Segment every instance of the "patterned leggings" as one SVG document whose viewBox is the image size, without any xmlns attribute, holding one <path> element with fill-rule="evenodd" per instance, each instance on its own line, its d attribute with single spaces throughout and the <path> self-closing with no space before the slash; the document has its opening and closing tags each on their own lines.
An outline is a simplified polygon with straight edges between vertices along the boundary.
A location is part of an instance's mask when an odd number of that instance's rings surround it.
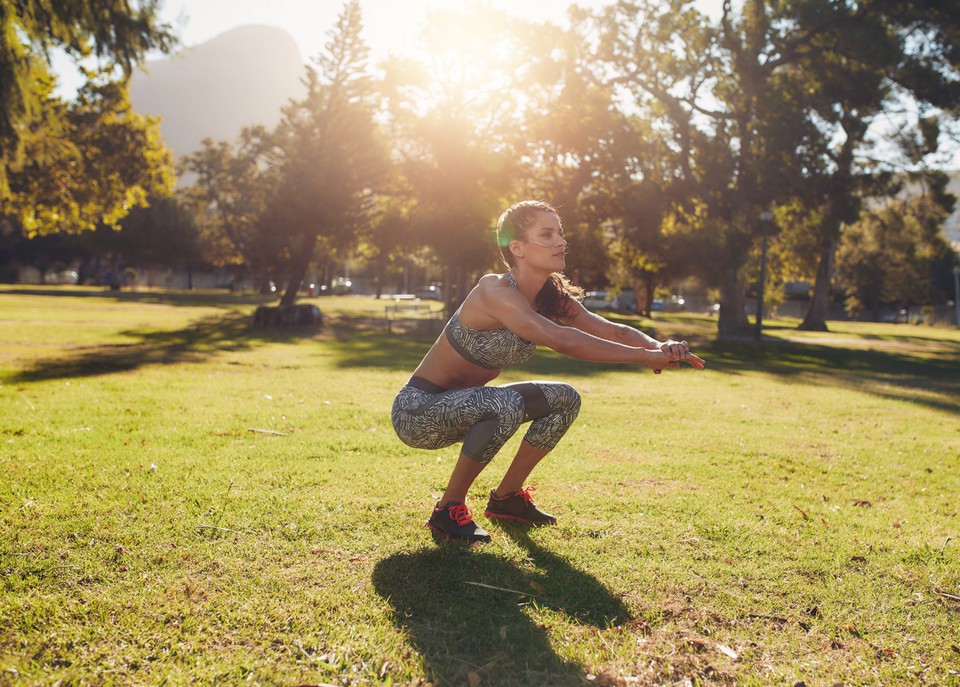
<svg viewBox="0 0 960 687">
<path fill-rule="evenodd" d="M 463 441 L 463 454 L 477 462 L 488 463 L 524 422 L 532 422 L 523 439 L 532 446 L 547 451 L 552 450 L 578 416 L 581 400 L 578 392 L 568 384 L 539 381 L 515 383 L 496 387 L 483 386 L 444 390 L 421 378 L 412 377 L 398 393 L 392 408 L 392 422 L 399 438 L 413 448 L 438 449 Z"/>
</svg>

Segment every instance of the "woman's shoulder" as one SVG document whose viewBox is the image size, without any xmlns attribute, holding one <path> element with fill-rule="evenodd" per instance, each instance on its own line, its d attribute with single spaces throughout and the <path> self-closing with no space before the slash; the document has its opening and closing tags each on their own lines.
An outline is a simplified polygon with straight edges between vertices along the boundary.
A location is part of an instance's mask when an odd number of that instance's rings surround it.
<svg viewBox="0 0 960 687">
<path fill-rule="evenodd" d="M 503 289 L 507 289 L 511 286 L 506 274 L 489 273 L 481 277 L 472 291 L 468 296 L 472 296 L 477 300 L 485 300 L 490 296 L 503 297 Z"/>
<path fill-rule="evenodd" d="M 525 302 L 513 286 L 508 278 L 508 274 L 499 274 L 493 273 L 482 276 L 462 305 L 460 317 L 462 323 L 469 327 L 477 329 L 488 329 L 503 326 L 501 318 L 504 314 L 505 309 L 509 310 L 520 307 Z"/>
<path fill-rule="evenodd" d="M 509 272 L 504 274 L 493 273 L 484 275 L 479 279 L 472 295 L 476 296 L 478 300 L 489 301 L 496 303 L 501 303 L 504 299 L 511 300 L 514 294 L 519 296 L 514 279 Z"/>
<path fill-rule="evenodd" d="M 504 274 L 496 273 L 489 273 L 484 275 L 478 280 L 477 287 L 486 288 L 508 287 L 510 285 L 508 277 L 509 273 Z"/>
</svg>

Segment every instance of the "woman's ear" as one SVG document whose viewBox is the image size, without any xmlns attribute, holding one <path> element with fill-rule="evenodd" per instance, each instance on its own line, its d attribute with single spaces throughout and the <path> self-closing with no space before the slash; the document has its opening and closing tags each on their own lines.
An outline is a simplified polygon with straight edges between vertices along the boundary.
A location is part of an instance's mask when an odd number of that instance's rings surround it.
<svg viewBox="0 0 960 687">
<path fill-rule="evenodd" d="M 520 258 L 524 257 L 524 251 L 522 242 L 518 240 L 513 240 L 508 244 L 508 248 L 514 257 Z"/>
</svg>

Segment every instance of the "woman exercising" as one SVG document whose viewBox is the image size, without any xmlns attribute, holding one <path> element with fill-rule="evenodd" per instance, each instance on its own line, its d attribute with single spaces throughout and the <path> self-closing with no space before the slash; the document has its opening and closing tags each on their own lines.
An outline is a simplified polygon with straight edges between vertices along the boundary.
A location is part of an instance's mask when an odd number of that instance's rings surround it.
<svg viewBox="0 0 960 687">
<path fill-rule="evenodd" d="M 702 369 L 705 361 L 690 352 L 686 341 L 660 342 L 631 327 L 616 324 L 586 310 L 580 302 L 582 291 L 563 276 L 567 244 L 558 214 L 548 203 L 526 200 L 507 209 L 497 221 L 497 239 L 508 273 L 484 275 L 449 321 L 408 382 L 400 390 L 392 407 L 392 421 L 399 438 L 410 447 L 436 450 L 463 441 L 461 452 L 444 492 L 427 523 L 435 538 L 485 543 L 491 537 L 473 519 L 466 505 L 467 493 L 474 480 L 523 423 L 530 423 L 516 454 L 497 487 L 492 490 L 483 515 L 493 519 L 506 519 L 534 525 L 555 524 L 556 519 L 536 506 L 524 484 L 531 471 L 559 441 L 579 414 L 580 396 L 569 384 L 536 380 L 498 386 L 486 386 L 500 374 L 502 368 L 522 365 L 532 356 L 538 344 L 580 360 L 611 363 L 637 363 L 659 371 L 678 367 L 681 361 Z"/>
</svg>

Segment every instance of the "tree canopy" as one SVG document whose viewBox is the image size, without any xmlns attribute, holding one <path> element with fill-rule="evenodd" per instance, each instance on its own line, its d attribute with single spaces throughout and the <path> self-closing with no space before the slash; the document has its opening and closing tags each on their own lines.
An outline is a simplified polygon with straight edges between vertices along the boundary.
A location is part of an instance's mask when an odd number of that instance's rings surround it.
<svg viewBox="0 0 960 687">
<path fill-rule="evenodd" d="M 99 64 L 98 73 L 128 75 L 150 50 L 169 51 L 177 43 L 172 28 L 158 21 L 159 0 L 87 0 L 80 2 L 65 0 L 32 0 L 28 2 L 0 0 L 0 199 L 6 194 L 9 174 L 23 164 L 27 147 L 37 122 L 50 121 L 51 93 L 50 55 L 52 50 L 60 49 L 76 60 L 95 58 Z"/>
<path fill-rule="evenodd" d="M 571 7 L 567 27 L 520 20 L 481 4 L 431 13 L 422 37 L 423 59 L 390 57 L 376 68 L 369 65 L 358 1 L 347 1 L 326 45 L 305 73 L 306 96 L 287 105 L 277 129 L 250 128 L 236 141 L 208 142 L 181 163 L 196 181 L 182 193 L 197 215 L 209 261 L 287 282 L 283 302 L 291 303 L 312 261 L 361 249 L 379 278 L 402 262 L 433 260 L 452 299 L 462 295 L 468 281 L 497 262 L 491 231 L 497 213 L 520 198 L 542 198 L 559 207 L 573 247 L 567 271 L 588 288 L 610 282 L 635 287 L 639 311 L 648 310 L 656 288 L 691 276 L 720 294 L 720 335 L 740 335 L 747 325 L 746 299 L 757 277 L 762 237 L 771 234 L 769 279 L 812 279 L 815 291 L 803 327 L 823 329 L 840 248 L 848 295 L 864 300 L 859 257 L 847 237 L 861 237 L 861 249 L 881 242 L 880 225 L 934 256 L 911 267 L 939 273 L 954 254 L 935 237 L 944 213 L 904 202 L 879 213 L 875 199 L 893 194 L 898 180 L 923 171 L 939 149 L 943 124 L 957 121 L 960 108 L 960 9 L 926 0 L 724 0 L 719 17 L 711 18 L 692 0 L 621 0 L 594 11 Z M 18 140 L 20 162 L 5 166 L 27 231 L 76 229 L 116 221 L 129 207 L 169 186 L 153 121 L 130 116 L 121 87 L 103 79 L 70 104 L 51 97 L 51 80 L 37 72 L 34 89 L 43 136 Z M 880 297 L 898 300 L 937 297 L 937 276 L 926 285 L 895 297 L 888 288 Z M 92 178 L 111 192 L 83 195 L 76 173 Z M 124 144 L 106 147 L 103 130 L 124 122 L 110 137 Z M 23 47 L 42 54 L 46 39 L 35 39 Z M 896 142 L 879 125 L 895 120 Z M 102 134 L 85 139 L 84 120 Z M 49 134 L 61 128 L 69 146 Z M 946 188 L 929 180 L 944 201 Z M 111 174 L 120 165 L 129 176 Z"/>
<path fill-rule="evenodd" d="M 719 21 L 710 22 L 689 0 L 619 2 L 597 14 L 601 35 L 595 50 L 597 79 L 619 85 L 630 97 L 630 105 L 662 135 L 670 166 L 659 182 L 674 189 L 671 225 L 705 250 L 696 271 L 721 289 L 720 333 L 737 334 L 746 327 L 745 298 L 748 257 L 762 229 L 761 212 L 799 200 L 806 208 L 817 209 L 819 242 L 826 283 L 841 226 L 856 219 L 857 174 L 871 121 L 896 96 L 909 96 L 922 105 L 946 107 L 957 102 L 957 14 L 926 3 L 852 2 L 747 0 L 738 8 L 726 0 Z M 813 318 L 819 322 L 825 313 L 818 311 Z"/>
<path fill-rule="evenodd" d="M 174 181 L 171 157 L 160 136 L 157 120 L 133 112 L 125 83 L 133 67 L 151 50 L 170 50 L 176 41 L 171 29 L 157 20 L 158 1 L 132 3 L 125 0 L 92 0 L 88 2 L 0 0 L 0 229 L 4 235 L 16 230 L 29 236 L 59 232 L 70 233 L 93 229 L 102 224 L 113 227 L 133 207 L 145 204 L 148 196 L 170 194 Z M 56 80 L 50 69 L 50 56 L 57 49 L 78 61 L 87 81 L 72 102 L 55 95 Z"/>
</svg>

